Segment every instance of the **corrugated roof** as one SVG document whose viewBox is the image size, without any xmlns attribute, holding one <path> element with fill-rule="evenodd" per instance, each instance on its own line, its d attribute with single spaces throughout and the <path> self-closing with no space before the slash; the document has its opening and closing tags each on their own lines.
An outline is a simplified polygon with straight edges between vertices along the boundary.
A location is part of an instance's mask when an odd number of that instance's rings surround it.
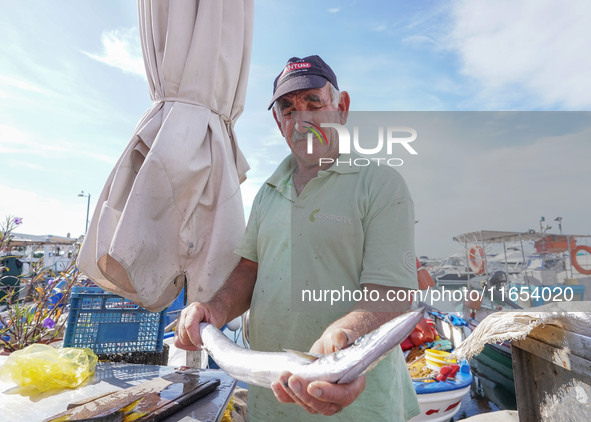
<svg viewBox="0 0 591 422">
<path fill-rule="evenodd" d="M 472 232 L 464 233 L 453 237 L 453 240 L 462 243 L 495 243 L 518 242 L 522 240 L 529 241 L 538 240 L 552 236 L 559 239 L 570 237 L 571 238 L 576 238 L 591 237 L 591 235 L 580 235 L 558 234 L 543 233 L 530 231 L 526 232 L 496 231 L 490 230 L 481 230 Z"/>
<path fill-rule="evenodd" d="M 10 239 L 10 243 L 12 247 L 19 246 L 32 245 L 51 244 L 68 245 L 76 243 L 80 239 L 69 237 L 50 235 L 32 235 L 17 233 L 13 233 Z"/>
</svg>

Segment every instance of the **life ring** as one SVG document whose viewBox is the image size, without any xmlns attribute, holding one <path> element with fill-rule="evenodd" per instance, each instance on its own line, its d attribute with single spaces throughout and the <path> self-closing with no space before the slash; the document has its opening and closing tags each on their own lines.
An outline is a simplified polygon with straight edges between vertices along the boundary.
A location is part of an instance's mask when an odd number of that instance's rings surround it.
<svg viewBox="0 0 591 422">
<path fill-rule="evenodd" d="M 470 268 L 475 274 L 479 275 L 484 273 L 485 269 L 484 252 L 482 246 L 474 246 L 469 250 L 468 259 L 468 263 Z"/>
<path fill-rule="evenodd" d="M 578 263 L 577 258 L 577 253 L 580 251 L 585 251 L 590 254 L 591 254 L 591 247 L 583 245 L 579 245 L 572 249 L 571 250 L 571 261 L 573 266 L 579 273 L 587 275 L 591 275 L 591 269 L 586 269 L 584 268 Z"/>
</svg>

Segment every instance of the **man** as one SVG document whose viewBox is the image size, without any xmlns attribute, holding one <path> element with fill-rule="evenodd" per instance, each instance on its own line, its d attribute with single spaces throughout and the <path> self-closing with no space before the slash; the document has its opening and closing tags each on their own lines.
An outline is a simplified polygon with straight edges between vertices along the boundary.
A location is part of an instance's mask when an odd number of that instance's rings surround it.
<svg viewBox="0 0 591 422">
<path fill-rule="evenodd" d="M 352 164 L 351 156 L 339 154 L 338 131 L 321 127 L 321 123 L 346 123 L 350 101 L 348 92 L 339 92 L 337 79 L 331 68 L 318 56 L 290 59 L 275 81 L 271 105 L 275 120 L 291 151 L 255 197 L 244 238 L 236 251 L 242 258 L 224 285 L 208 303 L 192 303 L 181 313 L 175 339 L 176 347 L 195 350 L 202 345 L 197 323 L 205 320 L 219 327 L 250 308 L 250 345 L 253 350 L 280 351 L 284 349 L 309 350 L 314 353 L 330 353 L 344 347 L 408 309 L 408 302 L 384 301 L 392 291 L 417 288 L 414 248 L 414 214 L 412 201 L 402 177 L 392 167 L 372 165 L 360 168 Z M 404 421 L 419 413 L 417 399 L 400 349 L 396 348 L 370 372 L 349 384 L 333 384 L 318 381 L 308 382 L 286 372 L 268 389 L 249 385 L 248 414 L 251 421 L 297 421 L 318 420 L 315 414 L 332 415 L 340 411 L 338 420 Z M 303 291 L 364 291 L 377 300 L 343 301 L 336 303 L 324 302 L 320 308 L 304 301 Z M 314 128 L 317 140 L 310 145 L 309 133 Z"/>
</svg>

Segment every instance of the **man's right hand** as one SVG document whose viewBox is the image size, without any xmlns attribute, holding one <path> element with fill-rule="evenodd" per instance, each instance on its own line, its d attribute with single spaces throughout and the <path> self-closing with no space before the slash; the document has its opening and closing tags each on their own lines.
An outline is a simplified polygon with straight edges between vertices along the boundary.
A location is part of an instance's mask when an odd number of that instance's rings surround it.
<svg viewBox="0 0 591 422">
<path fill-rule="evenodd" d="M 200 350 L 203 344 L 200 334 L 199 322 L 207 322 L 221 329 L 225 323 L 240 315 L 249 308 L 257 276 L 258 266 L 257 262 L 242 258 L 232 272 L 224 284 L 208 302 L 193 302 L 183 309 L 179 317 L 175 334 L 174 345 L 179 348 L 191 351 Z"/>
<path fill-rule="evenodd" d="M 203 343 L 200 335 L 199 322 L 208 322 L 219 328 L 223 326 L 225 319 L 212 303 L 208 302 L 206 303 L 194 302 L 183 309 L 179 317 L 175 333 L 174 344 L 178 348 L 191 351 L 201 350 Z"/>
</svg>

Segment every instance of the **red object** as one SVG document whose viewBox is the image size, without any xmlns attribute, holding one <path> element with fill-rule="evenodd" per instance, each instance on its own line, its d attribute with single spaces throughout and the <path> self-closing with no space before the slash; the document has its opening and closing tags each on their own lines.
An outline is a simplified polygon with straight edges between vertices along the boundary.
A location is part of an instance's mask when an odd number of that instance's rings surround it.
<svg viewBox="0 0 591 422">
<path fill-rule="evenodd" d="M 452 409 L 457 406 L 461 403 L 461 400 L 457 402 L 448 406 L 445 411 L 446 412 Z"/>
<path fill-rule="evenodd" d="M 431 328 L 427 322 L 423 317 L 409 336 L 410 339 L 414 346 L 418 346 L 425 343 L 434 341 L 435 337 Z"/>
<path fill-rule="evenodd" d="M 570 250 L 574 249 L 576 246 L 576 242 L 574 238 L 570 238 L 568 243 L 567 238 L 563 237 L 551 236 L 547 236 L 535 242 L 534 245 L 538 253 L 557 253 L 564 252 L 569 250 L 569 244 L 570 242 Z"/>
<path fill-rule="evenodd" d="M 402 350 L 407 350 L 413 347 L 417 346 L 434 341 L 438 334 L 434 326 L 434 322 L 430 320 L 426 320 L 423 318 L 416 326 L 412 333 L 400 344 Z"/>
<path fill-rule="evenodd" d="M 410 341 L 410 336 L 406 338 L 400 345 L 403 351 L 409 350 L 410 349 L 414 346 L 411 340 Z"/>
<path fill-rule="evenodd" d="M 458 371 L 459 371 L 460 367 L 458 364 L 451 364 L 450 367 L 451 367 L 451 371 L 448 376 L 450 378 L 454 378 Z"/>
<path fill-rule="evenodd" d="M 434 321 L 430 319 L 426 319 L 428 325 L 435 339 L 439 336 L 439 334 L 436 329 Z"/>
<path fill-rule="evenodd" d="M 434 281 L 429 273 L 427 269 L 422 267 L 420 261 L 416 257 L 417 274 L 418 284 L 419 290 L 426 290 L 430 287 L 432 287 L 435 285 Z"/>
<path fill-rule="evenodd" d="M 440 373 L 437 375 L 435 379 L 438 381 L 445 381 L 450 375 L 452 371 L 452 369 L 450 366 L 446 365 L 440 368 Z"/>
<path fill-rule="evenodd" d="M 458 371 L 459 371 L 460 367 L 458 364 L 450 364 L 452 365 L 448 365 L 442 366 L 440 369 L 440 373 L 434 378 L 438 381 L 446 381 L 448 377 L 449 378 L 454 378 Z"/>
<path fill-rule="evenodd" d="M 469 250 L 468 259 L 468 263 L 470 268 L 475 274 L 479 275 L 485 273 L 485 267 L 484 252 L 482 246 L 475 246 Z"/>
<path fill-rule="evenodd" d="M 426 415 L 430 415 L 436 413 L 440 412 L 439 411 L 439 409 L 432 409 L 425 412 Z"/>
<path fill-rule="evenodd" d="M 591 254 L 591 247 L 583 245 L 580 245 L 571 250 L 571 261 L 573 266 L 579 273 L 587 275 L 591 275 L 591 269 L 586 269 L 584 268 L 578 263 L 577 258 L 577 253 L 580 251 L 585 251 L 590 254 Z"/>
</svg>

